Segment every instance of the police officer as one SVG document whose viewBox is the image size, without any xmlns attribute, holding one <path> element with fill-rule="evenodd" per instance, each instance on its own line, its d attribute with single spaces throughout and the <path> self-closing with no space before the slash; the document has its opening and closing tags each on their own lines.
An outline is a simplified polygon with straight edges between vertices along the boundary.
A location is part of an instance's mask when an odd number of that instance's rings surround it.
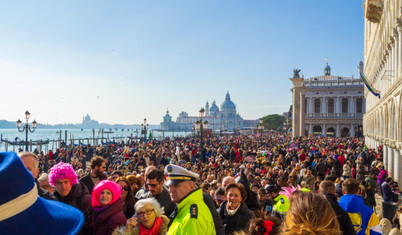
<svg viewBox="0 0 402 235">
<path fill-rule="evenodd" d="M 172 215 L 170 219 L 171 220 L 167 235 L 180 234 L 197 234 L 214 235 L 216 234 L 214 222 L 210 211 L 203 199 L 203 194 L 202 189 L 198 188 L 195 182 L 199 175 L 176 165 L 170 164 L 165 167 L 165 171 L 168 175 L 166 184 L 169 186 L 169 192 L 172 202 L 176 203 L 177 207 Z"/>
</svg>

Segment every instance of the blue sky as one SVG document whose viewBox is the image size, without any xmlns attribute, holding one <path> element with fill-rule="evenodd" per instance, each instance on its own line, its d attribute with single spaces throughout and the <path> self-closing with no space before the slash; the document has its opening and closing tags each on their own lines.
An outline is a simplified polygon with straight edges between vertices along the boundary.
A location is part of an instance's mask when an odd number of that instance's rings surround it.
<svg viewBox="0 0 402 235">
<path fill-rule="evenodd" d="M 243 119 L 255 119 L 269 114 L 286 112 L 291 104 L 290 81 L 294 68 L 300 69 L 305 78 L 322 75 L 326 57 L 332 69 L 332 74 L 343 76 L 358 76 L 356 65 L 363 59 L 364 26 L 362 1 L 338 0 L 276 0 L 194 0 L 136 1 L 132 0 L 102 1 L 4 1 L 0 8 L 0 80 L 3 88 L 0 94 L 0 119 L 13 120 L 23 118 L 25 110 L 29 110 L 39 123 L 78 123 L 88 113 L 99 122 L 129 124 L 140 123 L 145 116 L 153 124 L 159 124 L 168 108 L 174 120 L 182 110 L 192 115 L 198 115 L 198 111 L 208 100 L 210 104 L 215 99 L 219 107 L 228 90 Z"/>
</svg>

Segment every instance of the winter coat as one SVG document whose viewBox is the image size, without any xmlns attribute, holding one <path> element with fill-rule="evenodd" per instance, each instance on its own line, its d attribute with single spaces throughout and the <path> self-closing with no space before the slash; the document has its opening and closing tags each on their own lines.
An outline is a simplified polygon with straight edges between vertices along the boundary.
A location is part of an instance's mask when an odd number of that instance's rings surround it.
<svg viewBox="0 0 402 235">
<path fill-rule="evenodd" d="M 112 234 L 113 235 L 140 235 L 140 232 L 139 225 L 138 225 L 125 232 L 123 231 L 122 227 L 119 227 L 114 230 Z M 167 233 L 169 222 L 169 218 L 164 215 L 162 215 L 161 218 L 162 219 L 162 223 L 159 229 L 159 234 L 154 234 L 157 235 L 164 235 Z"/>
<path fill-rule="evenodd" d="M 325 195 L 327 199 L 330 203 L 336 215 L 342 231 L 344 235 L 352 235 L 356 234 L 354 227 L 349 216 L 340 206 L 337 201 L 337 197 L 335 195 L 331 194 L 326 194 L 328 195 Z"/>
<path fill-rule="evenodd" d="M 258 210 L 259 206 L 257 194 L 250 189 L 250 185 L 246 175 L 245 174 L 243 169 L 241 172 L 241 174 L 238 183 L 240 183 L 244 186 L 247 193 L 247 198 L 245 201 L 245 203 L 250 210 Z"/>
<path fill-rule="evenodd" d="M 126 223 L 126 218 L 123 212 L 123 202 L 122 198 L 121 198 L 112 204 L 105 207 L 99 208 L 93 208 L 92 220 L 90 226 L 92 230 L 94 235 L 111 235 L 116 228 L 120 226 L 124 226 Z"/>
<path fill-rule="evenodd" d="M 349 214 L 357 235 L 371 234 L 369 229 L 379 224 L 379 220 L 377 216 L 373 210 L 364 204 L 364 200 L 361 196 L 353 194 L 346 194 L 341 197 L 339 203 L 343 210 Z"/>
<path fill-rule="evenodd" d="M 78 209 L 84 214 L 85 220 L 83 227 L 80 232 L 79 234 L 88 234 L 90 220 L 92 209 L 91 202 L 91 198 L 92 198 L 88 191 L 88 190 L 85 185 L 80 182 L 74 185 L 73 185 L 70 192 L 66 197 L 62 197 L 56 190 L 52 193 L 52 198 L 57 201 L 65 203 Z"/>
<path fill-rule="evenodd" d="M 231 234 L 236 231 L 247 229 L 250 220 L 255 217 L 254 213 L 248 209 L 246 205 L 242 202 L 240 205 L 239 209 L 237 210 L 235 214 L 230 216 L 227 211 L 227 201 L 223 203 L 222 204 L 219 210 L 219 214 L 223 222 L 224 230 L 225 230 L 225 234 Z"/>
</svg>

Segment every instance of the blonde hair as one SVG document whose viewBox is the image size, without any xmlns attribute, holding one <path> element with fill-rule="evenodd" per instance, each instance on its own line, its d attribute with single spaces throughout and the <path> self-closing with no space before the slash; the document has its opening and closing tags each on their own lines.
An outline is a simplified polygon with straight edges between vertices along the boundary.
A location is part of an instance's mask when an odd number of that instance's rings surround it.
<svg viewBox="0 0 402 235">
<path fill-rule="evenodd" d="M 306 235 L 341 235 L 342 233 L 335 213 L 330 204 L 324 196 L 318 194 L 312 193 L 299 192 L 297 196 L 290 198 L 290 206 L 285 221 L 282 225 L 282 230 L 281 234 L 289 235 L 293 234 Z"/>
</svg>

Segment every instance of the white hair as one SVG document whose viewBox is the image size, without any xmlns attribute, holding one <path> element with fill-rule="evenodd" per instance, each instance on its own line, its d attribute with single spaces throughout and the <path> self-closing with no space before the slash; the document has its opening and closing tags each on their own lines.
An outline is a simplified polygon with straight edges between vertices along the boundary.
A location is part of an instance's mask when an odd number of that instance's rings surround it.
<svg viewBox="0 0 402 235">
<path fill-rule="evenodd" d="M 49 181 L 48 176 L 48 174 L 46 173 L 42 173 L 38 179 L 38 182 Z"/>
<path fill-rule="evenodd" d="M 162 216 L 164 212 L 163 207 L 162 209 L 160 205 L 155 198 L 145 198 L 147 199 L 142 199 L 136 202 L 135 207 L 134 205 L 135 211 L 135 215 L 137 215 L 138 211 L 146 205 L 149 204 L 151 204 L 152 207 L 155 211 L 157 217 L 161 217 Z"/>
</svg>

